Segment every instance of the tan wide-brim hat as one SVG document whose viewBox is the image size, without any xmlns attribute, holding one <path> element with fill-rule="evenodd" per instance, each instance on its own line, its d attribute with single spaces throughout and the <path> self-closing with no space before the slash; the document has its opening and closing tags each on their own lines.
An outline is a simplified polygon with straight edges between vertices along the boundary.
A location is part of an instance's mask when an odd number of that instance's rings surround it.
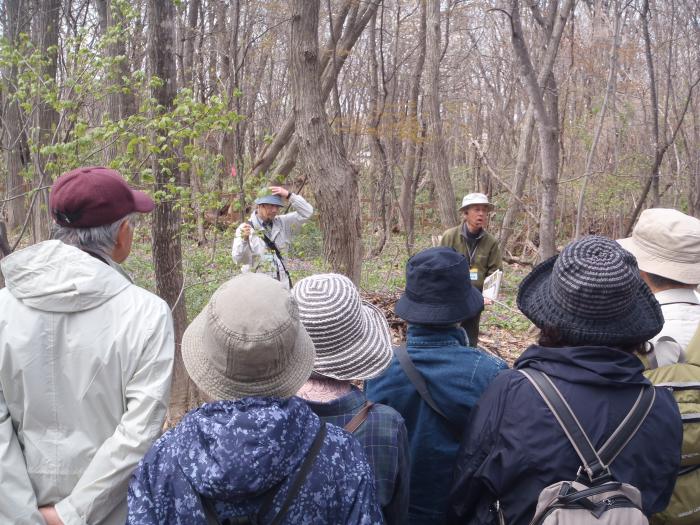
<svg viewBox="0 0 700 525">
<path fill-rule="evenodd" d="M 618 239 L 621 246 L 635 256 L 640 270 L 651 273 L 686 284 L 700 284 L 700 220 L 673 209 L 653 208 L 642 212 L 630 238 Z"/>
<path fill-rule="evenodd" d="M 211 397 L 219 399 L 237 399 L 250 396 L 267 397 L 291 397 L 307 381 L 313 369 L 315 355 L 314 344 L 300 321 L 296 302 L 280 282 L 262 274 L 246 273 L 233 278 L 218 289 L 203 310 L 185 330 L 182 345 L 182 354 L 185 367 L 195 384 Z"/>
</svg>

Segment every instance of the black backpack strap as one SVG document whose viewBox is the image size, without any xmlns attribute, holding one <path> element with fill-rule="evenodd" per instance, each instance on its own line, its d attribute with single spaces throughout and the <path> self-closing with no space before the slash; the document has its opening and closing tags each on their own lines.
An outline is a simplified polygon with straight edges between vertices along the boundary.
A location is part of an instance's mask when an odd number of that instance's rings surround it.
<svg viewBox="0 0 700 525">
<path fill-rule="evenodd" d="M 609 465 L 621 451 L 638 430 L 649 411 L 656 395 L 652 386 L 643 387 L 633 407 L 625 418 L 598 452 L 594 447 L 571 408 L 555 385 L 547 375 L 540 371 L 532 368 L 519 370 L 533 385 L 554 415 L 582 462 L 583 467 L 591 482 L 610 475 Z"/>
<path fill-rule="evenodd" d="M 282 266 L 282 268 L 287 277 L 290 290 L 293 286 L 291 276 L 285 265 L 283 256 L 273 240 L 269 238 L 266 234 L 265 229 L 261 230 L 262 234 L 262 239 L 267 247 L 269 249 L 273 251 Z M 248 221 L 245 223 L 249 224 L 255 231 L 255 227 L 252 222 Z"/>
<path fill-rule="evenodd" d="M 423 400 L 438 414 L 446 420 L 450 422 L 446 415 L 442 412 L 433 399 L 428 390 L 425 380 L 420 372 L 415 366 L 408 353 L 405 342 L 394 348 L 400 365 L 407 376 Z"/>
<path fill-rule="evenodd" d="M 288 280 L 290 289 L 293 287 L 292 280 L 289 271 L 288 271 L 284 262 L 284 259 L 281 254 L 275 243 L 263 232 L 263 240 L 269 249 L 272 249 L 280 262 L 282 268 L 286 275 Z"/>
<path fill-rule="evenodd" d="M 269 523 L 272 525 L 278 525 L 282 522 L 290 506 L 299 493 L 316 459 L 325 439 L 327 432 L 326 424 L 321 420 L 320 427 L 312 444 L 302 464 L 291 483 L 281 507 Z M 268 494 L 262 504 L 258 513 L 258 517 L 263 517 L 271 510 L 274 498 L 278 491 L 274 491 L 273 495 Z"/>
<path fill-rule="evenodd" d="M 599 458 L 606 467 L 610 465 L 636 433 L 651 409 L 655 399 L 656 389 L 651 386 L 642 387 L 633 407 L 614 432 L 598 451 Z"/>
</svg>

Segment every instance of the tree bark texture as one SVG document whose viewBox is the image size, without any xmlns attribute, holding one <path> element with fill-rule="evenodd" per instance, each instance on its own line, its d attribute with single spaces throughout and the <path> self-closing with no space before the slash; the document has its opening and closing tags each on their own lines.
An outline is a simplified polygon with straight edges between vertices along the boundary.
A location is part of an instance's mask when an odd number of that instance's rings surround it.
<svg viewBox="0 0 700 525">
<path fill-rule="evenodd" d="M 7 84 L 7 90 L 2 92 L 3 97 L 4 121 L 2 143 L 5 155 L 5 160 L 7 172 L 6 181 L 6 196 L 11 200 L 6 203 L 7 225 L 11 231 L 21 225 L 26 217 L 26 198 L 23 194 L 28 190 L 28 186 L 22 176 L 22 171 L 29 162 L 28 151 L 24 126 L 26 119 L 23 115 L 17 100 L 13 100 L 17 83 L 17 67 L 13 65 L 7 68 L 5 75 L 10 80 Z M 7 36 L 8 41 L 16 46 L 19 34 L 27 31 L 28 23 L 26 11 L 22 7 L 26 3 L 22 0 L 5 0 L 5 12 Z"/>
<path fill-rule="evenodd" d="M 421 9 L 418 39 L 418 54 L 415 67 L 411 80 L 410 94 L 408 102 L 406 122 L 411 132 L 406 144 L 399 202 L 399 209 L 406 237 L 406 245 L 408 256 L 412 254 L 414 242 L 415 214 L 415 199 L 418 179 L 420 171 L 416 169 L 416 160 L 421 126 L 418 119 L 418 109 L 421 79 L 425 62 L 426 50 L 426 21 L 427 15 L 426 2 L 420 2 Z"/>
<path fill-rule="evenodd" d="M 382 121 L 386 99 L 386 93 L 383 74 L 381 81 L 382 85 L 380 94 L 380 70 L 377 55 L 376 35 L 377 31 L 375 14 L 370 27 L 371 33 L 369 38 L 370 72 L 369 117 L 369 124 L 368 128 L 374 189 L 373 194 L 373 200 L 375 204 L 372 217 L 377 221 L 377 240 L 371 251 L 370 256 L 375 257 L 380 255 L 387 241 L 389 234 L 389 221 L 388 206 L 389 188 L 393 186 L 393 178 L 389 170 L 386 150 L 380 138 L 380 126 Z M 383 31 L 381 24 L 378 31 Z"/>
<path fill-rule="evenodd" d="M 556 208 L 558 189 L 559 161 L 559 136 L 558 115 L 553 113 L 555 104 L 551 100 L 556 94 L 556 83 L 551 72 L 562 35 L 575 0 L 565 0 L 555 20 L 543 61 L 541 73 L 550 72 L 539 77 L 535 73 L 524 38 L 521 21 L 519 0 L 511 0 L 511 40 L 528 96 L 532 104 L 538 132 L 542 170 L 541 181 L 543 189 L 540 214 L 539 249 L 539 256 L 542 261 L 556 254 Z M 543 79 L 545 88 L 549 90 L 550 100 L 546 101 L 542 91 Z"/>
<path fill-rule="evenodd" d="M 360 280 L 362 255 L 361 232 L 361 214 L 357 182 L 358 175 L 354 167 L 342 156 L 340 148 L 329 126 L 324 108 L 324 99 L 321 92 L 318 38 L 319 0 L 293 0 L 291 4 L 290 63 L 290 74 L 294 119 L 297 125 L 302 164 L 307 171 L 313 188 L 323 236 L 324 253 L 333 271 L 345 274 L 357 284 Z"/>
<path fill-rule="evenodd" d="M 515 182 L 513 192 L 511 193 L 500 230 L 499 241 L 502 252 L 506 254 L 508 243 L 514 231 L 513 225 L 520 210 L 520 202 L 525 188 L 525 184 L 527 180 L 534 126 L 535 122 L 533 105 L 530 103 L 523 118 L 521 125 L 514 175 Z"/>
<path fill-rule="evenodd" d="M 324 53 L 321 58 L 319 70 L 323 72 L 320 79 L 322 101 L 324 105 L 332 89 L 337 77 L 352 49 L 381 2 L 377 1 L 365 4 L 361 13 L 359 10 L 361 3 L 354 0 L 346 0 L 343 8 L 334 23 L 334 33 L 339 34 L 347 18 L 347 23 L 343 32 L 335 47 L 337 56 L 333 65 L 330 51 Z M 269 170 L 282 149 L 287 146 L 284 156 L 280 163 L 277 172 L 286 176 L 294 167 L 299 150 L 299 146 L 293 138 L 295 129 L 295 118 L 293 112 L 286 119 L 276 134 L 271 144 L 261 154 L 254 164 L 251 171 L 254 175 Z"/>
<path fill-rule="evenodd" d="M 440 0 L 428 0 L 427 16 L 426 53 L 428 87 L 427 92 L 428 116 L 428 139 L 431 145 L 431 154 L 429 163 L 431 176 L 434 183 L 438 199 L 437 207 L 441 224 L 444 230 L 457 224 L 456 200 L 452 183 L 450 178 L 440 112 L 440 69 L 441 51 Z"/>
<path fill-rule="evenodd" d="M 152 219 L 153 253 L 157 292 L 173 309 L 173 314 L 176 342 L 176 354 L 171 391 L 171 400 L 169 410 L 169 422 L 177 421 L 185 413 L 196 398 L 196 388 L 190 379 L 184 367 L 180 347 L 187 320 L 184 297 L 182 297 L 184 287 L 180 231 L 181 215 L 179 209 L 174 206 L 174 201 L 164 200 L 156 204 Z M 153 88 L 153 98 L 167 111 L 172 109 L 176 93 L 175 48 L 175 6 L 171 0 L 149 0 L 149 59 L 151 73 L 162 80 L 162 85 Z M 152 167 L 155 178 L 155 191 L 165 190 L 170 178 L 174 176 L 177 182 L 181 183 L 176 160 L 166 155 L 162 157 L 157 155 L 153 156 Z M 154 143 L 158 143 L 157 139 L 154 135 Z M 167 134 L 167 130 L 161 133 Z"/>
<path fill-rule="evenodd" d="M 613 42 L 611 48 L 609 59 L 609 71 L 605 95 L 599 112 L 595 130 L 593 140 L 586 158 L 586 162 L 584 172 L 584 178 L 580 192 L 576 214 L 575 233 L 575 238 L 578 239 L 581 235 L 581 228 L 585 205 L 585 196 L 586 190 L 591 174 L 592 164 L 594 156 L 602 131 L 609 103 L 614 96 L 617 74 L 617 57 L 620 44 L 621 28 L 621 21 L 622 11 L 619 9 L 617 1 L 614 8 L 615 16 L 613 34 Z"/>
<path fill-rule="evenodd" d="M 645 56 L 649 80 L 649 84 L 651 120 L 651 133 L 654 146 L 655 157 L 651 179 L 651 187 L 653 206 L 657 206 L 659 199 L 659 172 L 660 162 L 657 162 L 661 146 L 660 141 L 660 135 L 658 117 L 658 97 L 657 93 L 655 68 L 651 46 L 651 38 L 649 28 L 649 19 L 651 15 L 650 11 L 649 0 L 644 0 L 641 19 L 645 48 Z"/>
<path fill-rule="evenodd" d="M 53 106 L 38 98 L 36 102 L 37 109 L 34 120 L 33 138 L 34 146 L 33 154 L 34 176 L 33 183 L 37 193 L 32 210 L 33 217 L 32 226 L 32 236 L 34 243 L 47 239 L 50 234 L 49 228 L 50 222 L 48 207 L 48 189 L 40 189 L 47 179 L 44 170 L 47 160 L 39 151 L 42 146 L 52 144 L 56 139 L 55 135 L 58 122 L 58 114 Z M 47 59 L 46 63 L 42 68 L 42 77 L 51 85 L 56 81 L 57 65 L 58 30 L 61 18 L 61 0 L 37 1 L 37 10 L 33 21 L 32 36 L 35 45 Z"/>
</svg>

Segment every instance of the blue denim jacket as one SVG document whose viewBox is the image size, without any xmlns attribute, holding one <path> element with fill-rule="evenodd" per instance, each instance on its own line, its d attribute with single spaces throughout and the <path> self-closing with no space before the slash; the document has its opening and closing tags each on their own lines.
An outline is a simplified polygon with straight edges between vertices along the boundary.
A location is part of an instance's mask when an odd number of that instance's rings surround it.
<svg viewBox="0 0 700 525">
<path fill-rule="evenodd" d="M 383 375 L 366 383 L 367 398 L 391 406 L 401 414 L 405 421 L 409 437 L 411 461 L 409 524 L 438 524 L 444 522 L 453 468 L 459 445 L 458 435 L 465 429 L 472 408 L 488 385 L 500 370 L 508 368 L 505 362 L 483 351 L 468 347 L 464 330 L 457 327 L 440 327 L 409 324 L 407 336 L 407 350 L 416 367 L 422 374 L 433 399 L 450 421 L 446 421 L 424 402 L 403 371 L 396 357 Z"/>
</svg>

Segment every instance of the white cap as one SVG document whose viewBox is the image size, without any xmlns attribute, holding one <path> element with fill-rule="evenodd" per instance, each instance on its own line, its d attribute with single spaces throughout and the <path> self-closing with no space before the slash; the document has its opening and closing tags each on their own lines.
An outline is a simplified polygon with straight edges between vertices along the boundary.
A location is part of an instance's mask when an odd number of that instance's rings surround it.
<svg viewBox="0 0 700 525">
<path fill-rule="evenodd" d="M 494 205 L 488 201 L 488 197 L 482 193 L 468 193 L 462 200 L 462 204 L 458 211 L 461 211 L 471 205 L 479 204 L 486 205 L 493 209 Z"/>
</svg>

